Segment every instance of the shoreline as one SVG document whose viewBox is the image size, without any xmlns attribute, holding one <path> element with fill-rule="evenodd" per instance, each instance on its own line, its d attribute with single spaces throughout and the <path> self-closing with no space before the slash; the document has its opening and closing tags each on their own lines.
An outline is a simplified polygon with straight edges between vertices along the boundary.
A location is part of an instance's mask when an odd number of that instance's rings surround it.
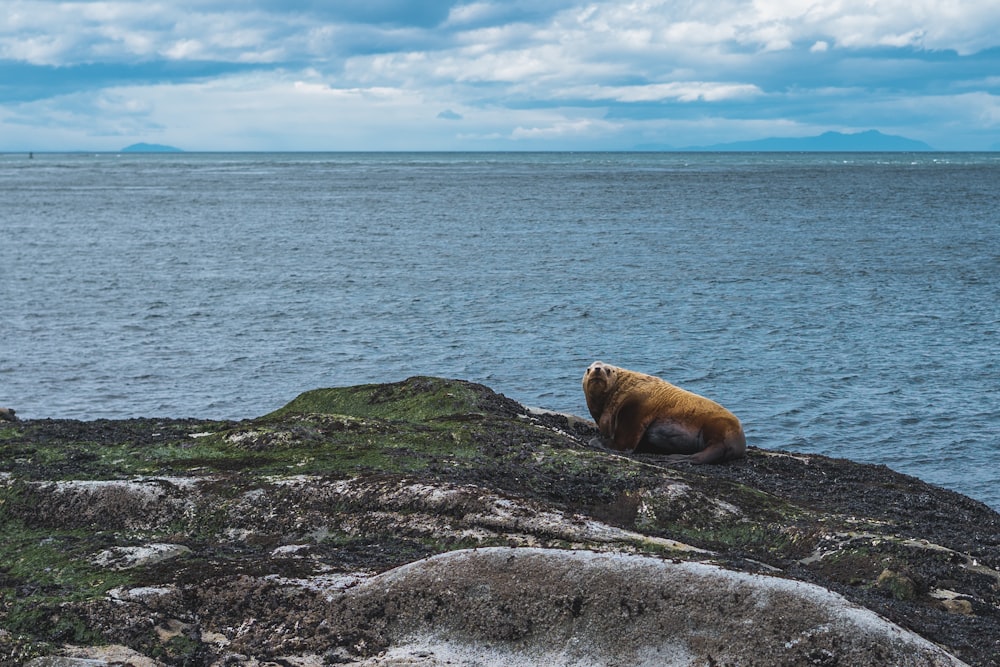
<svg viewBox="0 0 1000 667">
<path fill-rule="evenodd" d="M 654 455 L 625 455 L 589 447 L 594 428 L 584 420 L 527 408 L 478 384 L 417 376 L 402 382 L 310 391 L 268 415 L 240 422 L 188 419 L 30 420 L 0 423 L 0 524 L 3 534 L 0 573 L 9 592 L 0 601 L 0 659 L 27 660 L 105 644 L 118 645 L 166 665 L 243 657 L 320 656 L 332 650 L 349 664 L 372 664 L 406 648 L 401 637 L 420 625 L 391 611 L 379 593 L 362 604 L 382 609 L 367 625 L 333 620 L 331 608 L 352 609 L 361 602 L 349 592 L 364 582 L 451 553 L 497 547 L 540 548 L 553 555 L 584 550 L 600 554 L 629 554 L 656 561 L 702 563 L 723 570 L 820 586 L 944 648 L 970 665 L 997 665 L 1000 631 L 1000 514 L 978 501 L 878 466 L 813 455 L 750 448 L 746 460 L 715 466 L 672 466 Z M 516 595 L 505 602 L 493 596 L 484 608 L 495 622 L 526 623 L 517 642 L 538 646 L 545 634 L 528 621 L 537 603 Z M 472 616 L 451 605 L 442 608 L 458 637 L 503 648 L 514 646 L 461 620 Z M 809 635 L 810 650 L 835 652 L 853 643 L 849 631 L 838 648 L 819 635 Z M 599 586 L 581 599 L 581 614 L 614 593 Z M 759 651 L 782 651 L 788 639 L 763 639 Z M 622 645 L 625 654 L 650 648 L 636 635 Z M 351 635 L 324 635 L 319 628 L 351 626 Z M 300 619 L 301 631 L 280 630 L 287 618 Z M 677 636 L 687 651 L 698 649 L 687 635 Z"/>
</svg>

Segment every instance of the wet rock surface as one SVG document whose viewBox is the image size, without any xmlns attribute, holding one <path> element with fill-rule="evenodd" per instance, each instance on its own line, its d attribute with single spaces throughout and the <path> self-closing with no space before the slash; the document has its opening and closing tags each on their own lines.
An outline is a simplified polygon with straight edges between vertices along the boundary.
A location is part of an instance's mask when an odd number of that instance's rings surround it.
<svg viewBox="0 0 1000 667">
<path fill-rule="evenodd" d="M 559 664 L 925 664 L 1000 665 L 1000 515 L 980 503 L 879 466 L 750 448 L 746 460 L 721 466 L 671 466 L 654 455 L 624 455 L 588 446 L 595 430 L 584 420 L 533 411 L 480 385 L 418 376 L 401 383 L 309 391 L 273 414 L 237 423 L 186 419 L 25 420 L 0 424 L 0 664 L 146 664 L 419 665 L 528 662 Z M 766 593 L 793 585 L 830 598 L 808 613 L 801 598 Z M 819 613 L 835 608 L 870 621 L 863 630 Z"/>
</svg>

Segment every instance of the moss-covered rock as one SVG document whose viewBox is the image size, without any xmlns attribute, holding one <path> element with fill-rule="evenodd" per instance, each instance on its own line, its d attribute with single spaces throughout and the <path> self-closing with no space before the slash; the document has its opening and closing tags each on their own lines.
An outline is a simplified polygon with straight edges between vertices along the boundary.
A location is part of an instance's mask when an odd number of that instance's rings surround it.
<svg viewBox="0 0 1000 667">
<path fill-rule="evenodd" d="M 490 403 L 491 395 L 483 387 L 467 383 L 431 377 L 413 377 L 402 383 L 365 385 L 337 388 L 318 389 L 304 392 L 280 409 L 263 417 L 261 421 L 276 420 L 295 414 L 349 415 L 356 417 L 373 417 L 413 423 L 421 423 L 452 418 L 463 420 L 492 406 L 479 403 Z"/>
<path fill-rule="evenodd" d="M 29 420 L 5 424 L 0 433 L 0 664 L 17 664 L 46 654 L 90 655 L 88 645 L 116 645 L 162 664 L 199 664 L 292 656 L 332 662 L 375 660 L 380 650 L 359 630 L 338 634 L 324 611 L 332 598 L 378 575 L 430 556 L 476 547 L 519 547 L 629 554 L 673 561 L 701 561 L 725 568 L 819 584 L 946 648 L 972 665 L 1000 665 L 1000 516 L 980 503 L 879 467 L 820 457 L 750 449 L 745 460 L 722 466 L 673 466 L 655 455 L 630 456 L 589 446 L 594 426 L 581 419 L 533 411 L 478 384 L 417 376 L 399 383 L 308 391 L 269 415 L 242 422 L 150 419 L 111 421 Z M 511 607 L 510 623 L 528 622 Z"/>
</svg>

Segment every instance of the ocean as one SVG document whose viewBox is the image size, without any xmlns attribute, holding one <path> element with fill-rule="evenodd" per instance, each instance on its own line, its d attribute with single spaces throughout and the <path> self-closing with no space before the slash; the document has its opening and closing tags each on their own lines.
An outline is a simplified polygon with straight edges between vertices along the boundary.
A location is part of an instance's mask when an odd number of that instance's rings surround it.
<svg viewBox="0 0 1000 667">
<path fill-rule="evenodd" d="M 255 417 L 276 409 L 307 389 L 400 380 L 418 374 L 478 381 L 529 406 L 587 415 L 579 379 L 594 359 L 653 374 L 718 401 L 742 418 L 750 445 L 879 463 L 1000 507 L 1000 154 L 495 153 L 87 154 L 0 154 L 0 402 L 25 418 Z"/>
</svg>

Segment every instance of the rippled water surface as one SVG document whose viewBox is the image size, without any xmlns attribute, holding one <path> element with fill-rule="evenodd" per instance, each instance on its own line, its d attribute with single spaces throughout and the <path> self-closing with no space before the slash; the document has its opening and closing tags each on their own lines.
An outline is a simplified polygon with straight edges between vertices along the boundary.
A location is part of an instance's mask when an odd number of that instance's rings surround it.
<svg viewBox="0 0 1000 667">
<path fill-rule="evenodd" d="M 877 462 L 1000 506 L 1000 369 L 997 362 L 1000 321 L 1000 155 L 928 154 L 228 154 L 0 156 L 0 401 L 25 417 L 120 418 L 132 416 L 253 417 L 277 408 L 303 390 L 433 374 L 482 382 L 526 404 L 585 415 L 580 376 L 594 358 L 655 374 L 722 402 L 744 420 L 751 444 Z"/>
</svg>

